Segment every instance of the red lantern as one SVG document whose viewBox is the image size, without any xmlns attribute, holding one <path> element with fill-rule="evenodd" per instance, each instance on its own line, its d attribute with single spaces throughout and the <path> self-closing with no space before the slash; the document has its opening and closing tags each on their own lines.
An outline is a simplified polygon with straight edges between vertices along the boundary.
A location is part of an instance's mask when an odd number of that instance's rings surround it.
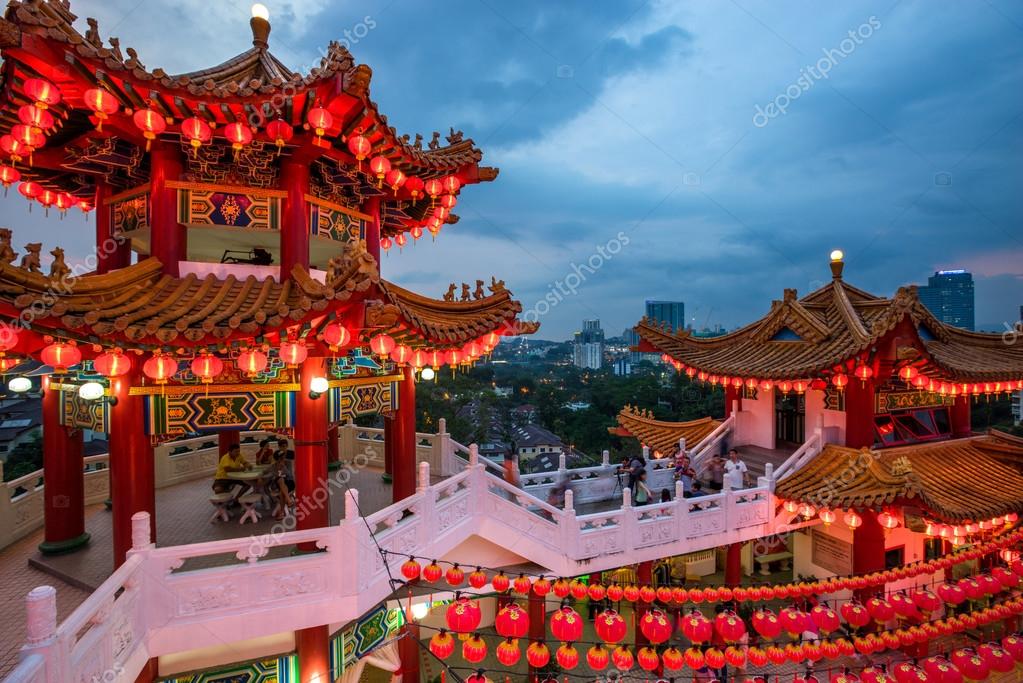
<svg viewBox="0 0 1023 683">
<path fill-rule="evenodd" d="M 635 662 L 635 658 L 629 649 L 623 646 L 618 646 L 612 653 L 612 661 L 616 668 L 621 671 L 626 671 L 631 669 Z"/>
<path fill-rule="evenodd" d="M 986 679 L 990 672 L 990 667 L 986 661 L 982 658 L 971 648 L 961 648 L 952 652 L 950 659 L 951 663 L 958 668 L 964 677 L 972 681 L 978 681 Z"/>
<path fill-rule="evenodd" d="M 471 587 L 478 589 L 483 588 L 487 582 L 487 574 L 478 566 L 475 571 L 471 572 L 468 576 L 468 582 Z"/>
<path fill-rule="evenodd" d="M 724 611 L 717 615 L 714 622 L 715 629 L 720 637 L 727 643 L 731 643 L 738 642 L 745 635 L 746 631 L 745 623 L 734 612 L 728 611 Z"/>
<path fill-rule="evenodd" d="M 560 598 L 566 598 L 571 592 L 571 584 L 563 578 L 559 578 L 553 583 L 552 588 L 555 595 Z"/>
<path fill-rule="evenodd" d="M 416 176 L 408 176 L 404 183 L 405 188 L 410 192 L 411 197 L 415 200 L 422 196 L 425 184 L 423 180 Z"/>
<path fill-rule="evenodd" d="M 461 596 L 449 605 L 446 612 L 446 621 L 449 630 L 458 633 L 471 633 L 478 628 L 482 618 L 481 610 L 476 601 Z"/>
<path fill-rule="evenodd" d="M 333 115 L 326 109 L 318 106 L 309 110 L 306 119 L 308 124 L 313 130 L 317 138 L 322 138 L 325 134 L 333 125 Z M 351 141 L 348 145 L 351 146 Z"/>
<path fill-rule="evenodd" d="M 500 663 L 506 666 L 513 666 L 519 661 L 521 654 L 517 641 L 510 638 L 503 641 L 496 647 L 495 652 L 496 657 Z"/>
<path fill-rule="evenodd" d="M 528 613 L 517 604 L 511 603 L 500 609 L 495 618 L 495 629 L 498 634 L 506 638 L 520 638 L 527 635 L 529 628 L 529 620 Z"/>
<path fill-rule="evenodd" d="M 729 645 L 724 652 L 724 656 L 726 663 L 734 667 L 741 668 L 745 667 L 747 657 L 743 649 L 735 646 Z"/>
<path fill-rule="evenodd" d="M 409 582 L 417 579 L 420 577 L 422 570 L 420 563 L 411 557 L 401 565 L 401 573 Z"/>
<path fill-rule="evenodd" d="M 395 347 L 395 342 L 393 338 L 386 334 L 379 334 L 370 339 L 370 346 L 371 350 L 382 358 L 386 358 Z"/>
<path fill-rule="evenodd" d="M 648 585 L 643 585 L 639 590 L 639 599 L 646 603 L 652 603 L 656 598 L 656 593 L 655 589 Z"/>
<path fill-rule="evenodd" d="M 255 376 L 267 369 L 268 359 L 265 353 L 257 349 L 248 349 L 239 353 L 236 361 L 236 365 L 239 370 L 250 376 Z"/>
<path fill-rule="evenodd" d="M 189 141 L 194 153 L 204 144 L 208 143 L 212 138 L 212 130 L 205 120 L 197 117 L 191 117 L 184 120 L 181 125 L 182 135 Z"/>
<path fill-rule="evenodd" d="M 347 328 L 336 322 L 331 322 L 322 329 L 323 340 L 330 348 L 332 352 L 336 352 L 338 349 L 347 345 L 351 339 L 351 335 Z"/>
<path fill-rule="evenodd" d="M 672 624 L 665 614 L 661 610 L 655 609 L 650 609 L 644 614 L 639 621 L 639 629 L 649 642 L 656 645 L 667 641 L 674 630 Z"/>
<path fill-rule="evenodd" d="M 502 572 L 500 572 L 491 579 L 492 588 L 499 593 L 504 593 L 510 588 L 510 581 L 506 575 Z"/>
<path fill-rule="evenodd" d="M 526 656 L 529 665 L 535 668 L 541 668 L 547 665 L 550 660 L 550 652 L 548 647 L 541 641 L 537 641 L 532 643 L 527 647 Z"/>
<path fill-rule="evenodd" d="M 378 178 L 378 187 L 382 186 L 383 181 L 391 169 L 391 163 L 389 159 L 382 155 L 377 155 L 370 160 L 369 165 L 371 172 Z"/>
<path fill-rule="evenodd" d="M 19 341 L 19 334 L 16 328 L 3 323 L 0 327 L 0 357 L 5 352 L 13 350 L 17 345 Z"/>
<path fill-rule="evenodd" d="M 444 177 L 441 181 L 443 190 L 451 195 L 457 193 L 461 186 L 461 180 L 456 176 L 450 175 Z"/>
<path fill-rule="evenodd" d="M 19 120 L 25 125 L 35 129 L 37 133 L 41 133 L 53 127 L 54 123 L 53 117 L 48 111 L 30 104 L 24 105 L 18 109 Z"/>
<path fill-rule="evenodd" d="M 410 347 L 403 345 L 398 345 L 393 348 L 389 354 L 392 361 L 393 361 L 397 364 L 402 365 L 407 363 L 411 360 L 413 353 Z"/>
<path fill-rule="evenodd" d="M 594 628 L 598 637 L 605 642 L 611 644 L 616 644 L 625 638 L 627 631 L 627 624 L 623 617 L 617 612 L 609 609 L 604 611 L 597 616 L 594 622 Z"/>
<path fill-rule="evenodd" d="M 868 611 L 873 619 L 879 623 L 884 623 L 889 621 L 895 617 L 895 611 L 888 601 L 880 597 L 875 596 L 867 601 L 866 606 Z"/>
<path fill-rule="evenodd" d="M 749 664 L 755 667 L 762 667 L 768 663 L 768 658 L 766 652 L 761 648 L 756 646 L 752 646 L 748 648 L 746 653 Z"/>
<path fill-rule="evenodd" d="M 710 621 L 699 611 L 693 610 L 682 618 L 681 623 L 681 628 L 684 635 L 692 642 L 698 644 L 710 640 L 713 631 L 713 627 Z"/>
<path fill-rule="evenodd" d="M 279 350 L 279 355 L 282 361 L 289 367 L 296 367 L 302 364 L 308 356 L 308 349 L 303 342 L 285 340 L 280 343 Z"/>
<path fill-rule="evenodd" d="M 570 644 L 565 643 L 560 646 L 556 652 L 556 660 L 560 667 L 564 669 L 573 669 L 578 665 L 579 659 L 579 655 L 577 649 Z"/>
<path fill-rule="evenodd" d="M 822 633 L 827 634 L 837 630 L 840 626 L 840 622 L 838 614 L 834 610 L 822 605 L 817 605 L 810 611 L 810 617 L 817 628 Z"/>
<path fill-rule="evenodd" d="M 551 591 L 551 581 L 542 576 L 532 583 L 532 589 L 534 594 L 541 597 L 545 596 Z"/>
<path fill-rule="evenodd" d="M 840 390 L 844 389 L 848 385 L 849 377 L 844 373 L 836 373 L 831 377 L 831 382 L 834 386 Z"/>
<path fill-rule="evenodd" d="M 28 200 L 33 200 L 44 191 L 38 183 L 31 181 L 27 181 L 25 182 L 21 182 L 18 187 L 18 192 Z"/>
<path fill-rule="evenodd" d="M 372 150 L 372 146 L 369 140 L 364 136 L 359 133 L 348 138 L 347 146 L 352 155 L 360 162 L 368 157 Z"/>
<path fill-rule="evenodd" d="M 0 165 L 0 183 L 2 183 L 5 189 L 5 197 L 7 188 L 9 188 L 11 184 L 20 180 L 21 176 L 20 171 L 12 166 L 4 165 Z"/>
<path fill-rule="evenodd" d="M 136 127 L 141 130 L 146 141 L 146 151 L 149 151 L 153 140 L 166 129 L 166 122 L 162 115 L 151 109 L 142 109 L 136 110 L 133 116 L 133 121 Z"/>
<path fill-rule="evenodd" d="M 805 657 L 801 643 L 787 643 L 784 648 L 785 654 L 788 661 L 794 663 L 798 664 L 804 661 Z"/>
<path fill-rule="evenodd" d="M 177 360 L 161 353 L 157 353 L 147 360 L 143 366 L 143 372 L 158 384 L 164 384 L 178 371 L 178 364 Z"/>
<path fill-rule="evenodd" d="M 599 644 L 590 647 L 587 652 L 586 658 L 587 664 L 592 670 L 601 671 L 606 668 L 610 660 L 610 656 L 606 648 Z"/>
<path fill-rule="evenodd" d="M 443 570 L 434 560 L 424 567 L 422 575 L 423 579 L 428 582 L 433 583 L 437 582 L 443 575 Z"/>
<path fill-rule="evenodd" d="M 487 652 L 487 646 L 485 641 L 477 635 L 473 635 L 464 641 L 462 647 L 462 655 L 465 660 L 471 663 L 477 663 L 486 658 Z"/>
<path fill-rule="evenodd" d="M 452 195 L 442 195 L 438 201 L 440 207 L 445 209 L 449 211 L 454 208 L 457 203 L 457 198 Z"/>
<path fill-rule="evenodd" d="M 210 353 L 206 352 L 201 354 L 191 361 L 190 368 L 192 372 L 202 383 L 207 384 L 212 382 L 214 378 L 220 374 L 223 370 L 223 363 L 221 359 Z"/>
<path fill-rule="evenodd" d="M 9 134 L 0 137 L 0 148 L 9 155 L 12 162 L 16 163 L 21 160 L 25 156 L 32 156 L 34 149 L 25 145 L 17 140 Z"/>
<path fill-rule="evenodd" d="M 465 574 L 463 570 L 455 563 L 451 568 L 449 568 L 445 574 L 445 579 L 448 584 L 453 587 L 460 586 L 464 580 Z"/>
<path fill-rule="evenodd" d="M 527 596 L 529 594 L 531 587 L 531 580 L 523 574 L 520 574 L 512 583 L 512 587 L 513 591 L 521 595 Z"/>
<path fill-rule="evenodd" d="M 794 607 L 786 607 L 781 610 L 779 614 L 779 620 L 784 630 L 793 638 L 797 637 L 807 629 L 807 615 L 800 610 Z"/>
<path fill-rule="evenodd" d="M 570 607 L 564 606 L 553 613 L 549 620 L 551 632 L 557 640 L 564 642 L 573 642 L 577 641 L 581 638 L 583 629 L 583 621 L 578 613 Z"/>
<path fill-rule="evenodd" d="M 439 179 L 433 178 L 425 182 L 424 188 L 426 193 L 434 200 L 442 191 L 443 187 Z"/>
<path fill-rule="evenodd" d="M 840 608 L 841 615 L 845 622 L 853 628 L 860 628 L 869 624 L 871 617 L 870 613 L 860 604 L 852 602 L 848 602 L 843 604 Z"/>
<path fill-rule="evenodd" d="M 387 185 L 391 187 L 392 191 L 397 192 L 404 184 L 406 180 L 406 175 L 400 170 L 396 168 L 393 168 L 385 174 L 385 181 Z"/>
<path fill-rule="evenodd" d="M 232 144 L 232 148 L 237 155 L 244 147 L 252 141 L 253 137 L 252 129 L 244 123 L 239 122 L 235 122 L 226 125 L 223 130 L 224 135 Z"/>
<path fill-rule="evenodd" d="M 57 86 L 47 80 L 40 78 L 29 78 L 24 83 L 23 89 L 26 95 L 34 101 L 36 108 L 45 109 L 60 102 L 62 98 L 61 92 Z"/>
<path fill-rule="evenodd" d="M 762 637 L 768 640 L 772 640 L 778 637 L 782 630 L 782 626 L 780 622 L 771 610 L 767 609 L 759 609 L 753 612 L 751 619 L 751 625 Z"/>
<path fill-rule="evenodd" d="M 292 138 L 294 134 L 294 129 L 289 123 L 281 119 L 277 119 L 269 123 L 266 128 L 266 133 L 269 139 L 273 140 L 279 152 Z"/>
<path fill-rule="evenodd" d="M 639 648 L 636 657 L 636 661 L 639 665 L 641 669 L 648 671 L 653 671 L 658 668 L 660 662 L 656 649 L 647 646 Z"/>
<path fill-rule="evenodd" d="M 55 373 L 65 373 L 69 367 L 76 365 L 81 362 L 82 355 L 78 348 L 73 344 L 61 341 L 50 344 L 43 349 L 40 356 L 43 363 L 53 368 Z"/>
<path fill-rule="evenodd" d="M 694 646 L 687 649 L 684 654 L 685 664 L 695 671 L 701 669 L 705 666 L 705 658 L 703 652 L 700 648 Z"/>
<path fill-rule="evenodd" d="M 24 145 L 28 148 L 37 149 L 45 145 L 45 138 L 40 131 L 30 126 L 22 124 L 17 124 L 12 127 L 11 132 L 11 136 L 17 141 Z"/>
<path fill-rule="evenodd" d="M 861 516 L 853 510 L 850 510 L 844 515 L 843 520 L 850 529 L 854 531 L 861 526 L 863 521 Z"/>
<path fill-rule="evenodd" d="M 102 131 L 102 126 L 104 121 L 119 110 L 119 103 L 113 94 L 103 88 L 93 88 L 85 91 L 83 99 L 87 107 L 92 110 L 98 122 L 97 130 Z"/>
<path fill-rule="evenodd" d="M 449 632 L 442 630 L 432 636 L 429 644 L 430 652 L 443 661 L 453 653 L 455 646 L 455 640 Z"/>
</svg>

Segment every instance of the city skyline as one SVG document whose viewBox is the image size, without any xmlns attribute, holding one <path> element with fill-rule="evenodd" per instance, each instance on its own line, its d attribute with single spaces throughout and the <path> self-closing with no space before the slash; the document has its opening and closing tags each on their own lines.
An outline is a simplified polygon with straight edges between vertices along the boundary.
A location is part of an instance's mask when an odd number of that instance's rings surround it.
<svg viewBox="0 0 1023 683">
<path fill-rule="evenodd" d="M 373 65 L 373 95 L 399 132 L 413 134 L 458 127 L 485 149 L 484 163 L 502 168 L 497 183 L 465 191 L 456 211 L 461 221 L 444 227 L 436 245 L 427 239 L 384 257 L 383 276 L 413 289 L 468 276 L 504 279 L 541 325 L 539 338 L 565 339 L 584 317 L 600 317 L 608 329 L 621 329 L 642 317 L 645 298 L 687 300 L 687 318 L 698 328 L 718 324 L 731 329 L 757 318 L 790 286 L 805 294 L 828 280 L 827 253 L 835 247 L 845 250 L 848 280 L 886 297 L 903 284 L 924 283 L 929 272 L 964 267 L 975 274 L 977 327 L 998 329 L 1013 320 L 1023 293 L 1017 188 L 1023 177 L 1016 151 L 1023 135 L 1017 84 L 1023 74 L 1023 46 L 1018 38 L 1023 12 L 1019 7 L 872 3 L 827 8 L 770 5 L 684 6 L 634 2 L 611 6 L 523 3 L 501 10 L 475 3 L 433 9 L 404 2 L 366 10 L 325 2 L 267 2 L 274 25 L 270 45 L 290 67 L 303 70 L 321 59 L 313 47 L 341 34 L 358 61 Z M 250 44 L 245 7 L 200 4 L 194 0 L 139 9 L 131 0 L 74 3 L 81 27 L 91 15 L 128 45 L 145 46 L 146 63 L 175 74 L 222 61 Z M 64 220 L 28 212 L 24 200 L 12 192 L 0 205 L 0 225 L 13 228 L 16 248 L 38 241 L 64 248 L 72 264 L 87 256 L 92 226 L 75 213 Z M 827 51 L 861 28 L 870 34 L 779 114 L 769 107 Z M 195 49 L 181 51 L 166 26 L 187 24 L 200 8 L 211 19 L 196 27 Z M 408 46 L 402 36 L 428 25 L 435 39 Z M 758 69 L 748 69 L 749 49 L 758 53 Z M 507 48 L 489 50 L 496 36 Z"/>
</svg>

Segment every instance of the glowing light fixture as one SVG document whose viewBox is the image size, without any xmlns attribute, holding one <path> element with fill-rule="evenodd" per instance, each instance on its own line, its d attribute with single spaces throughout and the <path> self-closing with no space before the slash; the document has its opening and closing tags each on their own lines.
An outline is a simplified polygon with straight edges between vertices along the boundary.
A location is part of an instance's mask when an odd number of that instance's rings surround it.
<svg viewBox="0 0 1023 683">
<path fill-rule="evenodd" d="M 16 377 L 11 379 L 8 384 L 8 388 L 11 392 L 18 393 L 24 393 L 28 391 L 32 388 L 32 381 L 27 377 Z"/>
</svg>

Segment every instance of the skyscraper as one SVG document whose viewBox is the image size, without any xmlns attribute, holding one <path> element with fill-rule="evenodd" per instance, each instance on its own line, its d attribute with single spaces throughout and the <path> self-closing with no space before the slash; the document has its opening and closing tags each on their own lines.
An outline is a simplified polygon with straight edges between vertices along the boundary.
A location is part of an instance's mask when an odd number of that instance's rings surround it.
<svg viewBox="0 0 1023 683">
<path fill-rule="evenodd" d="M 651 320 L 655 320 L 661 323 L 666 323 L 671 326 L 672 330 L 680 330 L 685 328 L 685 324 L 684 303 L 680 301 L 668 301 L 646 300 L 646 317 Z"/>
<path fill-rule="evenodd" d="M 928 279 L 928 285 L 919 287 L 919 299 L 938 319 L 947 324 L 969 330 L 974 330 L 974 285 L 971 273 L 961 269 L 938 271 Z"/>
<path fill-rule="evenodd" d="M 600 369 L 603 363 L 604 341 L 604 333 L 598 320 L 583 320 L 583 330 L 575 334 L 573 353 L 574 363 L 577 367 L 595 369 Z"/>
</svg>

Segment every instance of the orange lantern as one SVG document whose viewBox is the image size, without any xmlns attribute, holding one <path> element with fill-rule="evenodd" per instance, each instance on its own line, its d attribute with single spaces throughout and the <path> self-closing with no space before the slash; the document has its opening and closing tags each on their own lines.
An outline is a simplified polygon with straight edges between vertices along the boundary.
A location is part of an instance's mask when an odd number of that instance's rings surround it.
<svg viewBox="0 0 1023 683">
<path fill-rule="evenodd" d="M 442 630 L 432 636 L 429 644 L 430 652 L 443 661 L 453 653 L 455 646 L 455 640 L 449 632 Z"/>
<path fill-rule="evenodd" d="M 332 127 L 333 123 L 333 116 L 327 109 L 320 107 L 315 107 L 309 110 L 306 119 L 308 124 L 313 130 L 318 139 L 322 139 L 328 129 Z"/>
<path fill-rule="evenodd" d="M 286 340 L 281 342 L 279 349 L 279 355 L 282 361 L 290 367 L 296 367 L 302 364 L 308 356 L 308 349 L 304 342 Z"/>
<path fill-rule="evenodd" d="M 653 671 L 659 666 L 660 662 L 657 652 L 654 648 L 644 646 L 639 649 L 636 656 L 636 660 L 642 670 L 649 671 Z"/>
<path fill-rule="evenodd" d="M 635 658 L 629 649 L 623 646 L 617 646 L 612 654 L 612 661 L 617 669 L 621 671 L 626 671 L 632 668 L 635 662 Z"/>
<path fill-rule="evenodd" d="M 604 670 L 608 665 L 610 660 L 610 656 L 606 648 L 599 644 L 590 647 L 587 652 L 586 658 L 587 664 L 592 670 L 599 671 Z"/>
<path fill-rule="evenodd" d="M 254 376 L 264 371 L 268 364 L 268 359 L 266 354 L 257 349 L 247 349 L 239 354 L 236 360 L 236 364 L 239 370 L 250 376 Z"/>
<path fill-rule="evenodd" d="M 291 140 L 294 134 L 294 129 L 289 123 L 281 119 L 276 119 L 268 124 L 266 128 L 266 133 L 269 139 L 273 140 L 278 150 L 278 155 L 283 147 Z"/>
<path fill-rule="evenodd" d="M 844 522 L 850 529 L 854 531 L 861 526 L 863 522 L 862 517 L 853 510 L 849 510 L 843 517 Z"/>
<path fill-rule="evenodd" d="M 102 131 L 102 126 L 104 121 L 119 110 L 119 103 L 115 96 L 104 88 L 93 88 L 85 91 L 83 99 L 87 107 L 92 110 L 98 122 L 97 130 Z"/>
<path fill-rule="evenodd" d="M 193 149 L 193 155 L 197 154 L 197 150 L 204 144 L 208 143 L 212 138 L 212 130 L 208 123 L 199 117 L 189 117 L 184 120 L 181 125 L 182 135 L 188 140 Z"/>
<path fill-rule="evenodd" d="M 338 349 L 347 345 L 351 339 L 351 335 L 347 328 L 337 322 L 333 322 L 326 325 L 322 331 L 323 340 L 330 348 L 332 352 L 336 352 Z"/>
<path fill-rule="evenodd" d="M 133 121 L 136 127 L 141 130 L 146 141 L 146 151 L 150 150 L 152 141 L 166 129 L 166 122 L 163 116 L 150 108 L 136 110 L 133 116 Z"/>
<path fill-rule="evenodd" d="M 348 138 L 347 146 L 349 150 L 361 165 L 361 161 L 367 158 L 372 150 L 372 146 L 369 139 L 359 133 Z"/>
<path fill-rule="evenodd" d="M 465 660 L 471 663 L 477 663 L 486 658 L 487 652 L 487 646 L 485 641 L 477 635 L 473 635 L 463 642 L 462 651 L 462 655 Z"/>
<path fill-rule="evenodd" d="M 393 338 L 386 334 L 379 334 L 370 339 L 370 346 L 371 350 L 382 358 L 382 359 L 388 357 L 391 352 L 395 347 L 395 342 Z"/>
<path fill-rule="evenodd" d="M 42 351 L 40 356 L 43 363 L 53 368 L 55 373 L 61 374 L 67 372 L 67 369 L 81 362 L 82 354 L 75 344 L 61 341 L 57 341 L 46 346 Z"/>
<path fill-rule="evenodd" d="M 236 156 L 244 147 L 252 141 L 253 137 L 252 129 L 246 124 L 239 122 L 235 122 L 226 125 L 223 130 L 224 135 L 231 143 Z"/>
<path fill-rule="evenodd" d="M 417 579 L 420 577 L 422 570 L 420 563 L 411 557 L 401 566 L 401 573 L 407 580 L 412 581 Z"/>
<path fill-rule="evenodd" d="M 371 171 L 378 178 L 378 187 L 382 187 L 383 181 L 391 169 L 391 163 L 389 159 L 382 155 L 377 155 L 370 160 L 369 166 Z"/>
<path fill-rule="evenodd" d="M 673 646 L 668 646 L 661 655 L 661 660 L 666 670 L 673 671 L 679 671 L 685 666 L 685 660 L 683 654 L 679 649 Z"/>
<path fill-rule="evenodd" d="M 395 192 L 402 187 L 406 180 L 406 176 L 400 169 L 393 168 L 385 174 L 385 183 Z"/>
<path fill-rule="evenodd" d="M 157 353 L 147 360 L 143 366 L 143 372 L 158 384 L 166 384 L 169 379 L 174 376 L 178 369 L 178 362 L 173 358 L 167 355 L 161 353 Z"/>
<path fill-rule="evenodd" d="M 468 582 L 471 587 L 478 589 L 483 588 L 487 582 L 487 573 L 478 567 L 468 575 Z"/>
<path fill-rule="evenodd" d="M 532 590 L 535 595 L 542 597 L 547 595 L 551 589 L 551 582 L 545 577 L 542 576 L 532 583 Z"/>
<path fill-rule="evenodd" d="M 573 669 L 578 665 L 579 659 L 579 653 L 575 647 L 568 643 L 563 643 L 556 652 L 556 660 L 560 667 L 564 669 Z"/>
<path fill-rule="evenodd" d="M 491 585 L 496 592 L 501 593 L 506 592 L 510 586 L 510 581 L 503 571 L 499 571 L 497 575 L 495 575 L 491 581 Z"/>
<path fill-rule="evenodd" d="M 199 378 L 202 383 L 208 384 L 223 371 L 223 363 L 221 359 L 210 353 L 206 352 L 193 359 L 190 365 L 190 369 L 195 376 Z"/>
<path fill-rule="evenodd" d="M 445 574 L 445 579 L 448 584 L 453 587 L 459 586 L 464 580 L 465 574 L 458 564 L 454 564 L 451 568 L 449 568 Z"/>
<path fill-rule="evenodd" d="M 519 648 L 517 640 L 509 638 L 500 643 L 495 649 L 495 653 L 496 657 L 500 663 L 506 666 L 514 666 L 519 660 L 521 656 L 521 652 Z"/>
<path fill-rule="evenodd" d="M 49 81 L 41 78 L 29 78 L 24 83 L 23 90 L 28 97 L 34 101 L 35 106 L 41 109 L 45 109 L 60 102 L 63 98 L 58 87 Z"/>
<path fill-rule="evenodd" d="M 434 560 L 424 567 L 422 574 L 422 578 L 426 581 L 432 583 L 436 582 L 442 577 L 443 573 L 442 569 L 435 560 Z"/>
<path fill-rule="evenodd" d="M 541 668 L 547 665 L 550 660 L 550 652 L 548 647 L 541 641 L 537 641 L 532 643 L 527 647 L 526 656 L 529 665 L 535 668 Z"/>
</svg>

